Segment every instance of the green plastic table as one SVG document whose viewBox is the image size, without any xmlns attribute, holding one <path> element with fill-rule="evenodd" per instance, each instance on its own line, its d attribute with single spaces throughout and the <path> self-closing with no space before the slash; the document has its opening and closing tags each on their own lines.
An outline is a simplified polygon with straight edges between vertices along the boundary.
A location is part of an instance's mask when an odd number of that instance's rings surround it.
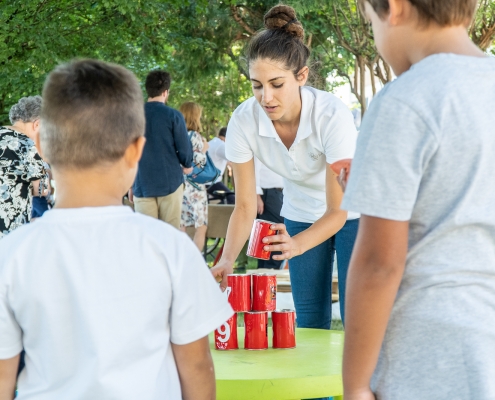
<svg viewBox="0 0 495 400">
<path fill-rule="evenodd" d="M 272 349 L 257 351 L 244 350 L 244 328 L 238 328 L 239 350 L 223 351 L 215 350 L 214 336 L 210 334 L 210 345 L 215 367 L 217 390 L 217 400 L 293 400 L 333 396 L 335 400 L 342 400 L 343 389 L 341 371 L 344 336 L 344 332 L 323 330 L 297 328 L 296 333 L 296 349 Z M 269 346 L 271 346 L 271 328 L 269 328 Z"/>
</svg>

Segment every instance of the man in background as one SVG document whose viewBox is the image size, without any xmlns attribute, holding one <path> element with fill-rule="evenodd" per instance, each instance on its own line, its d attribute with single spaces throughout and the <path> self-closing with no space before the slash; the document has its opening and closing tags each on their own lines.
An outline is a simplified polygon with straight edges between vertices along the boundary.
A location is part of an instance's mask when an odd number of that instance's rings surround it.
<svg viewBox="0 0 495 400">
<path fill-rule="evenodd" d="M 148 74 L 145 84 L 148 100 L 144 107 L 146 122 L 145 135 L 146 141 L 130 199 L 134 204 L 135 211 L 162 220 L 177 228 L 180 226 L 181 209 L 183 193 L 184 173 L 190 173 L 193 156 L 191 144 L 188 137 L 184 119 L 180 112 L 165 105 L 168 98 L 171 80 L 169 72 L 155 70 Z"/>
</svg>

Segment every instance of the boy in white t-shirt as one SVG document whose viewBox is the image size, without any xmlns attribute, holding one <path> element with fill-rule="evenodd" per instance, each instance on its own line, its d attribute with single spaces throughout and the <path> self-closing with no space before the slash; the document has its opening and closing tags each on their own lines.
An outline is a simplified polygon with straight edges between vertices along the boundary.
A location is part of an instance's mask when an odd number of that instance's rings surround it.
<svg viewBox="0 0 495 400">
<path fill-rule="evenodd" d="M 493 182 L 495 167 L 495 59 L 488 57 L 470 40 L 467 31 L 476 9 L 476 0 L 363 0 L 367 18 L 371 22 L 378 51 L 391 66 L 398 78 L 386 86 L 372 102 L 363 121 L 342 207 L 362 214 L 347 281 L 346 330 L 343 369 L 344 396 L 346 400 L 412 400 L 495 399 L 495 193 Z"/>
<path fill-rule="evenodd" d="M 60 66 L 49 75 L 44 87 L 40 137 L 42 153 L 51 164 L 57 184 L 57 206 L 34 223 L 18 229 L 0 242 L 0 399 L 11 399 L 14 393 L 19 354 L 24 347 L 26 364 L 17 383 L 19 400 L 90 399 L 194 399 L 215 400 L 215 378 L 207 335 L 232 315 L 232 310 L 205 265 L 199 252 L 185 234 L 158 220 L 136 213 L 121 205 L 121 199 L 132 184 L 145 140 L 143 136 L 145 123 L 141 90 L 134 75 L 122 67 L 93 60 L 81 60 Z"/>
</svg>

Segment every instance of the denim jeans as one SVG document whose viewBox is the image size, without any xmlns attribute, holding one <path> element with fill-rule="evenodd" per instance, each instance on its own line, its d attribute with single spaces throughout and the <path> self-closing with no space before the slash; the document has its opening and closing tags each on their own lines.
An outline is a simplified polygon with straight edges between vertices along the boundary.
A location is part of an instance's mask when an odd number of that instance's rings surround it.
<svg viewBox="0 0 495 400">
<path fill-rule="evenodd" d="M 342 321 L 344 321 L 345 299 L 345 288 L 348 268 L 358 228 L 359 219 L 346 221 L 344 227 L 334 236 L 300 256 L 292 258 L 289 262 L 292 291 L 296 310 L 298 327 L 325 329 L 330 329 L 331 319 L 332 273 L 335 251 L 337 255 L 340 306 Z M 313 224 L 293 221 L 285 219 L 285 223 L 289 234 L 293 236 L 309 228 Z"/>
</svg>

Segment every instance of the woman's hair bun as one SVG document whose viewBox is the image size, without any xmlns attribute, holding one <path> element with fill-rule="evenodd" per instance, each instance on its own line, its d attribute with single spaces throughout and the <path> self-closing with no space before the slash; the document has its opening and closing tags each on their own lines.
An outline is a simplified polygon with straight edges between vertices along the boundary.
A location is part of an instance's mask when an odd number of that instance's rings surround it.
<svg viewBox="0 0 495 400">
<path fill-rule="evenodd" d="M 304 39 L 304 29 L 301 23 L 297 19 L 295 10 L 291 7 L 286 5 L 277 5 L 268 11 L 264 17 L 264 24 L 266 28 L 270 30 L 274 30 L 278 29 L 286 31 L 296 37 L 300 39 Z"/>
</svg>

